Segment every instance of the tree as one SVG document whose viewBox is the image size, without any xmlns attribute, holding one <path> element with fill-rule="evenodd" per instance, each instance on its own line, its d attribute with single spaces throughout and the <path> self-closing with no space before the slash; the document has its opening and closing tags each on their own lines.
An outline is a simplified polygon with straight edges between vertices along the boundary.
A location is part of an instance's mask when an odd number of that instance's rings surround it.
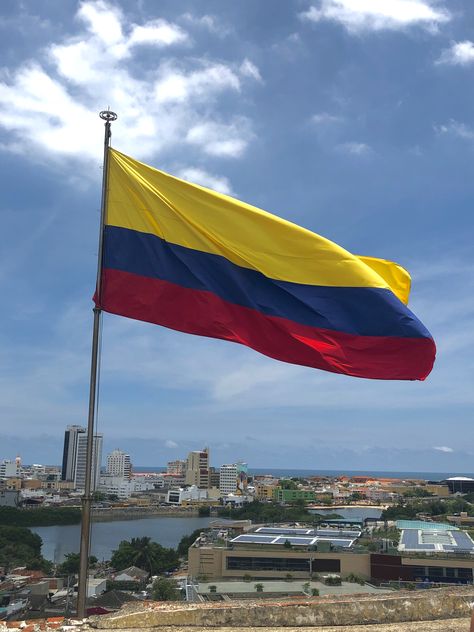
<svg viewBox="0 0 474 632">
<path fill-rule="evenodd" d="M 254 585 L 256 592 L 263 592 L 264 585 L 260 583 L 258 583 Z"/>
<path fill-rule="evenodd" d="M 132 538 L 131 541 L 125 541 L 120 542 L 118 549 L 112 552 L 111 563 L 114 568 L 118 570 L 122 570 L 130 566 L 135 566 L 148 571 L 153 575 L 174 569 L 179 563 L 179 558 L 178 554 L 174 549 L 162 547 L 160 544 L 151 541 L 150 537 L 144 537 L 140 538 Z"/>
<path fill-rule="evenodd" d="M 79 573 L 80 559 L 80 553 L 70 553 L 65 555 L 65 559 L 62 563 L 58 565 L 56 572 L 57 576 L 64 576 L 75 575 Z M 89 565 L 93 566 L 98 563 L 97 557 L 93 556 L 89 556 Z"/>
<path fill-rule="evenodd" d="M 315 588 L 312 588 L 311 591 L 311 595 L 314 596 L 319 596 L 319 590 Z"/>
<path fill-rule="evenodd" d="M 0 526 L 0 566 L 8 570 L 17 566 L 25 566 L 31 570 L 41 570 L 49 575 L 52 570 L 52 563 L 44 559 L 41 553 L 42 540 L 40 536 L 31 532 L 30 530 L 24 527 L 10 526 Z"/>
<path fill-rule="evenodd" d="M 179 556 L 187 556 L 188 550 L 189 548 L 195 541 L 203 531 L 206 531 L 206 529 L 196 529 L 189 535 L 182 537 L 178 545 L 177 550 Z"/>
<path fill-rule="evenodd" d="M 159 578 L 154 581 L 152 588 L 152 599 L 159 601 L 176 601 L 181 599 L 181 595 L 179 590 L 175 581 L 170 579 L 164 578 Z"/>
</svg>

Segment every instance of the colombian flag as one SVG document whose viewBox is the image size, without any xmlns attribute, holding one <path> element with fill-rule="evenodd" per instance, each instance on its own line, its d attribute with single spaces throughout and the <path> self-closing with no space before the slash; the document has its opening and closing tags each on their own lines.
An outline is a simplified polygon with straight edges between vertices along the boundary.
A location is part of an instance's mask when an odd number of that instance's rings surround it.
<svg viewBox="0 0 474 632">
<path fill-rule="evenodd" d="M 431 372 L 435 356 L 435 344 L 429 332 L 406 306 L 410 285 L 409 274 L 398 265 L 384 260 L 355 256 L 336 244 L 312 232 L 238 200 L 177 178 L 139 162 L 110 148 L 101 294 L 96 297 L 97 306 L 108 312 L 164 326 L 179 331 L 237 342 L 278 360 L 358 377 L 383 379 L 422 380 Z"/>
</svg>

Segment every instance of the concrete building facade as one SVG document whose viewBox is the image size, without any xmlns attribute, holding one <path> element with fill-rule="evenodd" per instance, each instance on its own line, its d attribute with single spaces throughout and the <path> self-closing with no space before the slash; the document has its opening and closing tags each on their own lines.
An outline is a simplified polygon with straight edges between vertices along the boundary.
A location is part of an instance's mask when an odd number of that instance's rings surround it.
<svg viewBox="0 0 474 632">
<path fill-rule="evenodd" d="M 202 451 L 194 451 L 189 453 L 187 460 L 186 466 L 185 485 L 194 485 L 201 489 L 208 489 L 210 485 L 209 468 L 209 450 L 206 446 Z"/>
<path fill-rule="evenodd" d="M 107 455 L 107 461 L 106 470 L 108 475 L 123 478 L 128 480 L 131 478 L 132 468 L 130 456 L 123 451 L 118 449 L 116 449 Z"/>
<path fill-rule="evenodd" d="M 85 485 L 86 465 L 87 443 L 87 433 L 78 433 L 77 437 L 74 479 L 75 488 L 83 490 Z M 92 470 L 91 488 L 94 492 L 99 485 L 102 454 L 103 434 L 98 434 L 93 437 L 93 447 Z"/>
<path fill-rule="evenodd" d="M 62 463 L 61 478 L 64 481 L 74 481 L 75 477 L 78 435 L 87 433 L 84 427 L 77 425 L 69 425 L 65 431 Z"/>
</svg>

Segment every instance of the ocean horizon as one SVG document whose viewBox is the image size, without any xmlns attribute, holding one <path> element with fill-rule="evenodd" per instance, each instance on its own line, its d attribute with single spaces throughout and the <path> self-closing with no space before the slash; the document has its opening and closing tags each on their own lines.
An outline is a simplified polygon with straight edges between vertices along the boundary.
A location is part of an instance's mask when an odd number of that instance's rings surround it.
<svg viewBox="0 0 474 632">
<path fill-rule="evenodd" d="M 249 468 L 249 475 L 261 475 L 270 474 L 277 477 L 300 477 L 323 476 L 335 477 L 344 475 L 349 476 L 369 476 L 377 478 L 413 479 L 428 480 L 443 480 L 455 476 L 461 476 L 474 477 L 474 473 L 458 472 L 428 472 L 406 471 L 374 470 L 365 470 L 339 469 L 330 470 L 326 469 L 301 469 L 270 467 L 263 468 Z M 162 472 L 166 471 L 166 467 L 162 466 L 137 466 L 132 469 L 137 473 L 152 472 Z"/>
</svg>

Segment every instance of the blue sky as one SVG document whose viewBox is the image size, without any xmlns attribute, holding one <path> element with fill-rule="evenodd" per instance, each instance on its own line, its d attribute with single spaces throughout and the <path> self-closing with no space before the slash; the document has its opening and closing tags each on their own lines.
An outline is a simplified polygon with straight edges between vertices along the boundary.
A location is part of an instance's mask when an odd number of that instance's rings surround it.
<svg viewBox="0 0 474 632">
<path fill-rule="evenodd" d="M 0 289 L 3 304 L 0 334 L 0 459 L 22 455 L 25 462 L 60 463 L 64 426 L 86 422 L 93 292 L 96 262 L 103 128 L 97 113 L 108 106 L 119 114 L 111 140 L 117 149 L 174 174 L 230 194 L 312 229 L 355 253 L 396 260 L 410 270 L 413 282 L 410 306 L 435 337 L 439 352 L 435 368 L 426 382 L 384 382 L 355 379 L 279 363 L 237 345 L 186 335 L 106 314 L 104 319 L 99 428 L 105 435 L 105 449 L 126 448 L 137 465 L 159 465 L 208 444 L 213 465 L 244 458 L 253 467 L 378 469 L 474 472 L 473 407 L 473 283 L 474 7 L 468 0 L 323 0 L 208 2 L 31 1 L 3 0 L 0 21 L 0 172 L 1 176 Z"/>
</svg>

